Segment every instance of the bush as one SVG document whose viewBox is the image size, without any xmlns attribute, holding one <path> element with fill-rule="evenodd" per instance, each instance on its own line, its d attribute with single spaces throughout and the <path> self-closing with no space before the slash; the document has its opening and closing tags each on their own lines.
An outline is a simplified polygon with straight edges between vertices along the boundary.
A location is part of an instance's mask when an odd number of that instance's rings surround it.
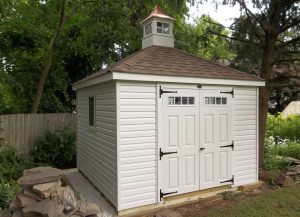
<svg viewBox="0 0 300 217">
<path fill-rule="evenodd" d="M 278 156 L 270 154 L 266 154 L 266 155 L 264 159 L 264 169 L 268 171 L 276 172 L 280 171 L 285 170 L 290 166 L 290 162 L 284 158 L 281 158 Z"/>
<path fill-rule="evenodd" d="M 22 175 L 23 171 L 26 169 L 31 168 L 36 166 L 32 159 L 31 158 L 24 155 L 21 155 L 16 152 L 12 147 L 5 147 L 4 150 L 0 152 L 0 163 L 1 161 L 0 168 L 0 180 L 5 183 L 10 182 L 10 181 L 19 179 Z"/>
<path fill-rule="evenodd" d="M 278 145 L 279 146 L 274 146 L 273 150 L 272 150 L 274 154 L 282 156 L 296 158 L 296 159 L 300 159 L 300 144 L 293 142 L 288 141 L 286 144 Z"/>
<path fill-rule="evenodd" d="M 22 176 L 23 170 L 31 168 L 37 166 L 33 162 L 31 158 L 24 155 L 21 155 L 16 152 L 12 147 L 5 147 L 0 153 L 0 163 L 1 161 L 0 168 L 0 207 L 2 208 L 6 208 L 19 190 L 19 186 L 17 185 L 16 180 L 20 178 Z"/>
<path fill-rule="evenodd" d="M 68 126 L 60 130 L 56 130 L 55 132 L 46 131 L 45 133 L 36 144 L 32 153 L 32 156 L 35 162 L 45 163 L 56 167 L 63 168 L 75 166 L 76 162 L 75 163 L 76 155 L 76 147 L 75 143 L 76 139 L 75 132 L 72 128 Z"/>
<path fill-rule="evenodd" d="M 274 138 L 274 142 L 277 144 L 278 143 L 284 143 L 287 141 L 297 142 L 300 143 L 300 115 L 291 115 L 286 118 L 283 118 L 281 114 L 276 117 L 276 116 L 269 114 L 268 113 L 267 122 L 266 137 L 267 139 L 271 137 Z"/>
<path fill-rule="evenodd" d="M 0 183 L 0 207 L 3 208 L 7 208 L 12 200 L 15 196 L 20 190 L 20 187 L 14 182 L 10 182 L 12 183 Z"/>
</svg>

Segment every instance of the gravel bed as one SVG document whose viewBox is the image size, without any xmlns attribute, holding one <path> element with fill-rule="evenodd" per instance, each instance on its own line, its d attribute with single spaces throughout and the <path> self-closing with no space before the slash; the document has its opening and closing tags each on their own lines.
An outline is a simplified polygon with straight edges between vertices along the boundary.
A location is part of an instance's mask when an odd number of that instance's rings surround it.
<svg viewBox="0 0 300 217">
<path fill-rule="evenodd" d="M 85 200 L 96 204 L 100 207 L 102 215 L 98 216 L 101 217 L 117 217 L 115 209 L 111 203 L 97 190 L 91 182 L 78 171 L 78 169 L 67 169 L 69 170 L 64 170 L 64 173 L 66 177 L 74 189 L 80 194 L 80 198 Z"/>
</svg>

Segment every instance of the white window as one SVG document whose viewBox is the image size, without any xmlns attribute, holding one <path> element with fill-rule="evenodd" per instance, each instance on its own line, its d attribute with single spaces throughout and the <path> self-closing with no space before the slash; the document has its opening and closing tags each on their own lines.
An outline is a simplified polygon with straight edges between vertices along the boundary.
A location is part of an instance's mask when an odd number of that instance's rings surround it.
<svg viewBox="0 0 300 217">
<path fill-rule="evenodd" d="M 89 126 L 95 126 L 95 98 L 93 97 L 89 97 L 89 111 L 88 109 L 89 113 Z"/>
<path fill-rule="evenodd" d="M 152 22 L 148 23 L 145 25 L 145 35 L 148 35 L 152 33 Z"/>
<path fill-rule="evenodd" d="M 194 105 L 195 99 L 194 101 L 194 97 L 168 97 L 168 105 Z"/>
<path fill-rule="evenodd" d="M 205 104 L 208 105 L 226 105 L 227 103 L 227 98 L 225 97 L 205 97 Z"/>
<path fill-rule="evenodd" d="M 166 34 L 168 34 L 169 36 L 170 32 L 170 24 L 168 23 L 161 22 L 157 22 L 157 33 Z"/>
</svg>

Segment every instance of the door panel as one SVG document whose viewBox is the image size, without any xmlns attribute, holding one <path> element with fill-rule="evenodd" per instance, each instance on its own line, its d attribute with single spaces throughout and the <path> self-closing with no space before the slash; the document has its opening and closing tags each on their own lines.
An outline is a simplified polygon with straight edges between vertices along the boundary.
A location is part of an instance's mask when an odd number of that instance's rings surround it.
<svg viewBox="0 0 300 217">
<path fill-rule="evenodd" d="M 199 110 L 199 90 L 187 89 L 176 89 L 177 93 L 165 93 L 162 95 L 163 121 L 162 135 L 163 143 L 161 147 L 162 152 L 178 152 L 170 154 L 164 155 L 161 157 L 163 171 L 162 172 L 162 191 L 165 193 L 177 191 L 179 194 L 199 190 Z"/>
<path fill-rule="evenodd" d="M 200 189 L 204 189 L 223 185 L 219 182 L 226 180 L 231 179 L 232 175 L 232 147 L 227 147 L 225 148 L 221 146 L 231 145 L 232 141 L 232 99 L 231 95 L 220 93 L 220 90 L 201 90 L 200 97 L 200 146 L 202 150 L 200 152 Z"/>
</svg>

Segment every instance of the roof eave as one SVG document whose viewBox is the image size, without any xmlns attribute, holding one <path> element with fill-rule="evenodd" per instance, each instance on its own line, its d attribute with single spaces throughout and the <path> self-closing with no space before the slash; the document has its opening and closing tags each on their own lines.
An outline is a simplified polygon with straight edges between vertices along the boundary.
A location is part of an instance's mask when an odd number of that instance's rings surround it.
<svg viewBox="0 0 300 217">
<path fill-rule="evenodd" d="M 113 80 L 126 80 L 141 81 L 156 82 L 177 83 L 199 84 L 215 85 L 234 86 L 257 86 L 255 87 L 265 86 L 265 81 L 264 81 L 257 79 L 256 81 L 252 80 L 241 80 L 233 79 L 209 78 L 190 76 L 185 76 L 163 75 L 145 74 L 137 73 L 133 73 L 113 71 Z"/>
<path fill-rule="evenodd" d="M 265 86 L 265 81 L 259 80 L 253 81 L 255 80 L 243 80 L 233 79 L 209 78 L 189 76 L 162 75 L 146 74 L 116 71 L 110 71 L 108 72 L 82 82 L 79 82 L 72 85 L 72 90 L 76 91 L 80 89 L 95 85 L 111 80 L 118 80 L 139 81 L 154 82 L 177 83 L 195 84 L 208 85 L 212 85 L 235 86 L 253 86 L 260 87 Z"/>
</svg>

